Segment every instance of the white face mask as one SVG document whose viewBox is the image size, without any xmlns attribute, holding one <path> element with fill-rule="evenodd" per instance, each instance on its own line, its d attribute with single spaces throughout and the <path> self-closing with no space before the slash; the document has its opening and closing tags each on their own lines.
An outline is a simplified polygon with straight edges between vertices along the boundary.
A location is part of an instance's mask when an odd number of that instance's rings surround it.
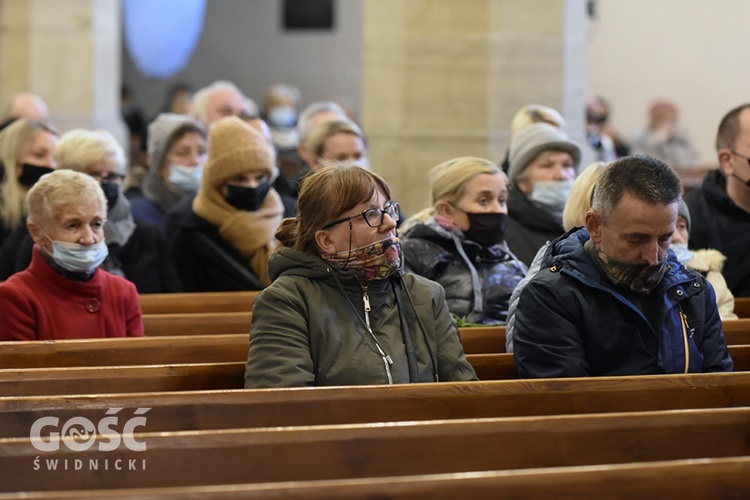
<svg viewBox="0 0 750 500">
<path fill-rule="evenodd" d="M 200 186 L 203 166 L 200 164 L 194 167 L 188 167 L 177 164 L 170 165 L 169 181 L 171 184 L 181 191 L 185 193 L 193 194 L 197 192 Z"/>
<path fill-rule="evenodd" d="M 51 239 L 53 247 L 53 252 L 51 257 L 57 265 L 69 271 L 74 272 L 92 273 L 108 257 L 108 248 L 103 239 L 98 243 L 91 245 L 84 245 L 73 243 L 55 241 Z"/>
<path fill-rule="evenodd" d="M 553 212 L 562 212 L 564 208 L 570 193 L 573 183 L 572 179 L 563 181 L 537 181 L 533 183 L 533 190 L 529 198 L 533 201 L 543 206 Z"/>
<path fill-rule="evenodd" d="M 670 247 L 675 253 L 680 263 L 684 265 L 687 262 L 693 259 L 695 254 L 688 249 L 687 243 L 671 243 Z"/>
</svg>

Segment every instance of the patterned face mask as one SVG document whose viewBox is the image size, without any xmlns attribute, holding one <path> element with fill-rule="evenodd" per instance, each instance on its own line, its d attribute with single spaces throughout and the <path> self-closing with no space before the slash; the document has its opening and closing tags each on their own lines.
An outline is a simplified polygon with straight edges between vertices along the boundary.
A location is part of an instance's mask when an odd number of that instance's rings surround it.
<svg viewBox="0 0 750 500">
<path fill-rule="evenodd" d="M 646 263 L 638 264 L 632 264 L 617 260 L 604 254 L 601 250 L 597 249 L 597 253 L 602 263 L 613 280 L 634 292 L 642 294 L 648 294 L 659 284 L 668 270 L 667 259 L 665 258 L 656 264 L 652 266 Z"/>
<path fill-rule="evenodd" d="M 393 236 L 362 247 L 332 254 L 324 254 L 320 256 L 336 268 L 343 271 L 352 270 L 358 275 L 363 283 L 367 283 L 373 280 L 384 279 L 388 277 L 399 270 L 401 263 L 401 256 L 400 241 L 398 237 Z"/>
</svg>

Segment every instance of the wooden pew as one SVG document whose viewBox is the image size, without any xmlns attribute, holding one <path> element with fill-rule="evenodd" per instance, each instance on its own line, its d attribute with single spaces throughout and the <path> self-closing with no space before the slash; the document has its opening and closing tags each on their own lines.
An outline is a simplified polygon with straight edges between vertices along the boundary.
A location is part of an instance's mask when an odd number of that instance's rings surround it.
<svg viewBox="0 0 750 500">
<path fill-rule="evenodd" d="M 161 364 L 166 363 L 206 363 L 240 361 L 246 360 L 250 336 L 246 333 L 133 338 L 120 338 L 44 341 L 0 342 L 0 369 L 19 368 L 37 368 Z M 463 328 L 460 333 L 462 343 L 467 354 L 495 354 L 504 352 L 504 327 Z M 728 344 L 750 344 L 750 331 L 728 329 L 726 335 Z"/>
<path fill-rule="evenodd" d="M 223 313 L 204 313 L 152 314 L 143 315 L 144 330 L 146 336 L 164 336 L 189 335 L 249 333 L 252 314 L 251 312 L 228 312 Z"/>
<path fill-rule="evenodd" d="M 391 386 L 331 387 L 226 391 L 146 392 L 116 394 L 0 397 L 0 437 L 29 437 L 31 423 L 43 416 L 55 415 L 64 421 L 74 417 L 83 417 L 97 423 L 110 408 L 124 408 L 123 413 L 132 412 L 137 408 L 148 408 L 148 431 L 161 431 L 382 422 L 414 420 L 650 411 L 676 409 L 750 406 L 750 372 L 733 373 L 569 379 L 561 379 L 419 384 Z"/>
<path fill-rule="evenodd" d="M 238 389 L 243 388 L 245 361 L 237 362 L 164 364 L 148 365 L 80 367 L 5 369 L 0 369 L 0 396 L 87 394 L 164 391 Z M 516 378 L 513 354 L 478 354 L 467 356 L 468 361 L 472 364 L 480 380 L 504 380 Z M 729 347 L 737 371 L 750 371 L 750 344 Z"/>
<path fill-rule="evenodd" d="M 50 438 L 61 446 L 56 452 L 39 452 L 28 439 L 0 439 L 0 468 L 3 472 L 2 491 L 172 486 L 340 479 L 513 469 L 641 462 L 695 458 L 740 457 L 750 454 L 750 408 L 734 408 L 539 417 L 499 418 L 364 424 L 333 426 L 214 430 L 191 432 L 140 432 L 133 438 L 147 447 L 142 451 L 132 451 L 123 446 L 108 452 L 100 452 L 96 442 L 91 448 L 73 451 L 58 439 Z M 104 460 L 114 468 L 117 460 L 128 465 L 126 471 L 104 470 Z M 64 462 L 75 468 L 77 459 L 82 465 L 76 473 L 60 474 Z M 39 468 L 34 470 L 35 457 L 40 457 Z M 58 460 L 54 469 L 48 460 Z"/>
<path fill-rule="evenodd" d="M 263 483 L 143 488 L 80 490 L 37 492 L 28 493 L 27 498 L 47 499 L 116 498 L 182 499 L 199 497 L 256 499 L 275 498 L 314 500 L 327 500 L 332 498 L 361 499 L 385 498 L 410 500 L 416 498 L 541 498 L 599 498 L 608 493 L 615 493 L 618 498 L 658 498 L 662 500 L 682 500 L 686 498 L 747 498 L 750 494 L 750 457 L 670 460 L 633 464 L 619 464 L 437 474 L 411 476 L 305 481 L 290 483 Z M 17 497 L 0 494 L 0 499 Z"/>
<path fill-rule="evenodd" d="M 162 314 L 195 313 L 240 312 L 251 312 L 254 300 L 259 292 L 249 292 L 223 292 L 144 294 L 140 294 L 140 303 L 143 314 Z"/>
<path fill-rule="evenodd" d="M 734 310 L 739 318 L 750 318 L 750 297 L 735 297 L 735 303 Z"/>
<path fill-rule="evenodd" d="M 249 346 L 249 333 L 219 334 L 134 338 L 119 338 L 43 341 L 0 342 L 0 368 L 36 368 L 163 364 L 168 363 L 201 363 L 234 362 L 246 360 Z"/>
</svg>

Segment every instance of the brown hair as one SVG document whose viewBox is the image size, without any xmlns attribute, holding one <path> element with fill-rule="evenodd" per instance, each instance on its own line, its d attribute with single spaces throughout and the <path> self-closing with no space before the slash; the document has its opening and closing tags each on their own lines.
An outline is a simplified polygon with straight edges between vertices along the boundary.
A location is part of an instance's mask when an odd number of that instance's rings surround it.
<svg viewBox="0 0 750 500">
<path fill-rule="evenodd" d="M 299 215 L 295 218 L 287 218 L 282 221 L 275 235 L 282 244 L 300 251 L 318 254 L 319 252 L 315 239 L 315 233 L 360 203 L 371 199 L 378 189 L 390 201 L 390 191 L 384 179 L 378 175 L 361 167 L 344 164 L 326 167 L 309 176 L 304 180 L 298 199 Z"/>
<path fill-rule="evenodd" d="M 723 118 L 720 123 L 716 137 L 715 148 L 717 152 L 723 148 L 733 149 L 736 140 L 740 132 L 739 116 L 745 109 L 750 108 L 750 104 L 746 103 L 735 108 L 728 112 Z"/>
</svg>

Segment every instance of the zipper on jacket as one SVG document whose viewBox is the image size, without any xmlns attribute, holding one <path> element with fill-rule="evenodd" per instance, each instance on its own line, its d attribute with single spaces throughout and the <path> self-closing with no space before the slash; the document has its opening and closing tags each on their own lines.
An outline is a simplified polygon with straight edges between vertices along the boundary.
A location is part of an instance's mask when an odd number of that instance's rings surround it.
<svg viewBox="0 0 750 500">
<path fill-rule="evenodd" d="M 386 373 L 389 385 L 393 384 L 392 374 L 390 367 L 394 364 L 392 358 L 384 352 L 372 330 L 369 315 L 371 308 L 369 297 L 367 291 L 367 286 L 363 286 L 363 300 L 365 316 L 365 321 L 369 335 L 371 336 L 379 353 L 383 360 Z"/>
<path fill-rule="evenodd" d="M 679 307 L 679 313 L 681 320 L 685 356 L 685 360 L 684 373 L 687 374 L 689 369 L 689 364 L 690 360 L 688 335 L 689 327 L 686 316 L 683 311 L 681 307 Z M 692 332 L 689 336 L 692 337 Z"/>
</svg>

